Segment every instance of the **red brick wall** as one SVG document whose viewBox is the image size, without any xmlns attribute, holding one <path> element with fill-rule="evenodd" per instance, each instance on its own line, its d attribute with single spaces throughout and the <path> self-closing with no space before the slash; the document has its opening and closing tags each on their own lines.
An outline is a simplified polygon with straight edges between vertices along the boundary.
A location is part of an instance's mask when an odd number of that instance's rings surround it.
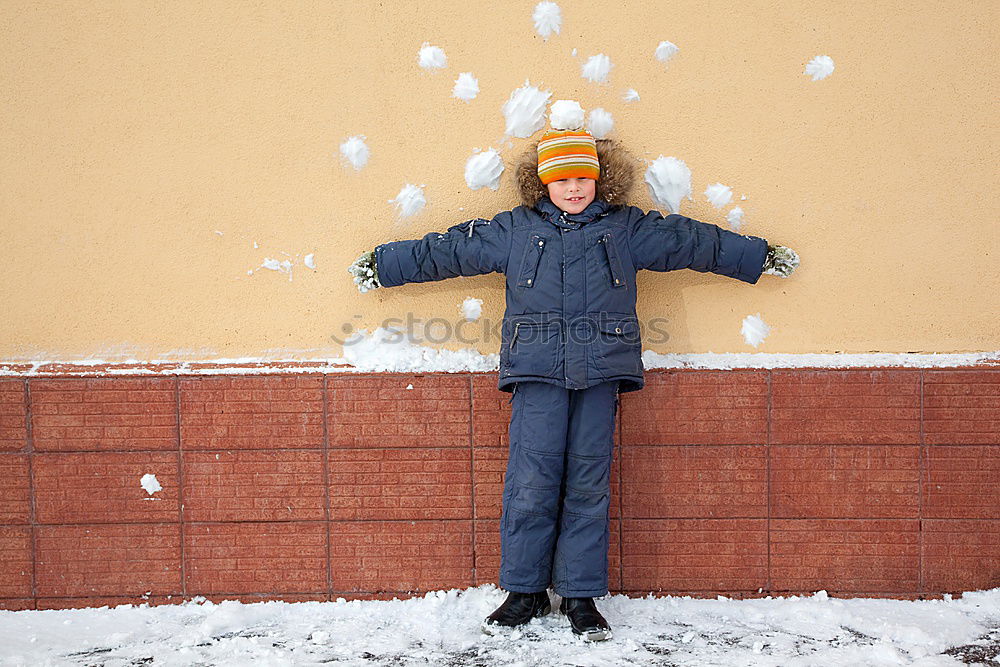
<svg viewBox="0 0 1000 667">
<path fill-rule="evenodd" d="M 499 563 L 499 525 L 511 395 L 497 390 L 495 374 L 329 374 L 114 377 L 37 377 L 0 379 L 0 609 L 49 608 L 142 601 L 160 603 L 193 597 L 298 600 L 402 595 L 495 582 Z M 909 597 L 1000 587 L 1000 369 L 711 370 L 648 371 L 645 390 L 622 395 L 612 480 L 610 583 L 613 592 L 748 596 L 828 590 L 831 594 Z M 154 473 L 164 489 L 150 496 L 139 484 L 143 474 Z"/>
</svg>

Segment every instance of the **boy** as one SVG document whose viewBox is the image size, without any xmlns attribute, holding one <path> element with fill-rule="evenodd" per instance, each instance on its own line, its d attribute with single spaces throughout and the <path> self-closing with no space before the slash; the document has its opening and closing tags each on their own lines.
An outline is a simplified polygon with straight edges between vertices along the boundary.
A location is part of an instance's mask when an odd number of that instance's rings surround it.
<svg viewBox="0 0 1000 667">
<path fill-rule="evenodd" d="M 525 154 L 516 172 L 523 205 L 487 220 L 475 219 L 414 240 L 385 243 L 359 257 L 350 269 L 360 290 L 495 272 L 506 274 L 506 309 L 502 325 L 498 388 L 511 393 L 510 448 L 502 502 L 499 586 L 509 592 L 504 602 L 483 621 L 482 630 L 491 635 L 499 628 L 517 626 L 552 611 L 547 589 L 551 585 L 574 633 L 594 642 L 611 638 L 611 628 L 592 600 L 608 593 L 609 482 L 618 394 L 641 389 L 644 383 L 636 302 L 636 272 L 641 269 L 667 271 L 685 268 L 724 275 L 755 284 L 762 273 L 787 276 L 799 263 L 793 250 L 675 214 L 665 217 L 625 204 L 634 181 L 634 162 L 616 142 L 595 139 L 584 130 L 550 130 Z"/>
</svg>

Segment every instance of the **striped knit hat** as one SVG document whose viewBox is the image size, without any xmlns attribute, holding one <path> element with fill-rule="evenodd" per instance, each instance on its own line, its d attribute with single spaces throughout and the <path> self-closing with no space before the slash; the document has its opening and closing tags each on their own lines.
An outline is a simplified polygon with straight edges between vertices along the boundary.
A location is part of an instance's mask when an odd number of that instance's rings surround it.
<svg viewBox="0 0 1000 667">
<path fill-rule="evenodd" d="M 598 181 L 600 172 L 595 138 L 585 130 L 550 130 L 543 135 L 538 145 L 538 176 L 544 185 L 564 178 L 591 178 Z"/>
</svg>

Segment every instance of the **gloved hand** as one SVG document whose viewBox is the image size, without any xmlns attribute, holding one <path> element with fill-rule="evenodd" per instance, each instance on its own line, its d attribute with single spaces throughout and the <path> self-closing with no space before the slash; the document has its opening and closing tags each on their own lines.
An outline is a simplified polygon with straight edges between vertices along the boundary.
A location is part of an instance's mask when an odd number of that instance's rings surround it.
<svg viewBox="0 0 1000 667">
<path fill-rule="evenodd" d="M 786 277 L 793 272 L 800 262 L 798 255 L 794 250 L 785 246 L 768 244 L 768 252 L 765 259 L 763 274 L 776 275 L 780 277 Z"/>
<path fill-rule="evenodd" d="M 358 288 L 359 292 L 363 293 L 371 289 L 374 289 L 382 286 L 378 279 L 377 267 L 374 250 L 370 250 L 362 253 L 347 270 L 354 276 L 354 281 Z"/>
</svg>

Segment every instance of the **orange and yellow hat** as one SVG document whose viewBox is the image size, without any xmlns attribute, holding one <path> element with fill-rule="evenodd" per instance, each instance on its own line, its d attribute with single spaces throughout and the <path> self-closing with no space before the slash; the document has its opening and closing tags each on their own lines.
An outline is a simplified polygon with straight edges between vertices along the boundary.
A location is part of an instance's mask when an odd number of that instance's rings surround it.
<svg viewBox="0 0 1000 667">
<path fill-rule="evenodd" d="M 595 138 L 586 130 L 550 130 L 543 135 L 538 144 L 538 175 L 542 183 L 546 185 L 554 181 L 567 178 L 591 178 L 598 181 L 600 172 Z"/>
</svg>

